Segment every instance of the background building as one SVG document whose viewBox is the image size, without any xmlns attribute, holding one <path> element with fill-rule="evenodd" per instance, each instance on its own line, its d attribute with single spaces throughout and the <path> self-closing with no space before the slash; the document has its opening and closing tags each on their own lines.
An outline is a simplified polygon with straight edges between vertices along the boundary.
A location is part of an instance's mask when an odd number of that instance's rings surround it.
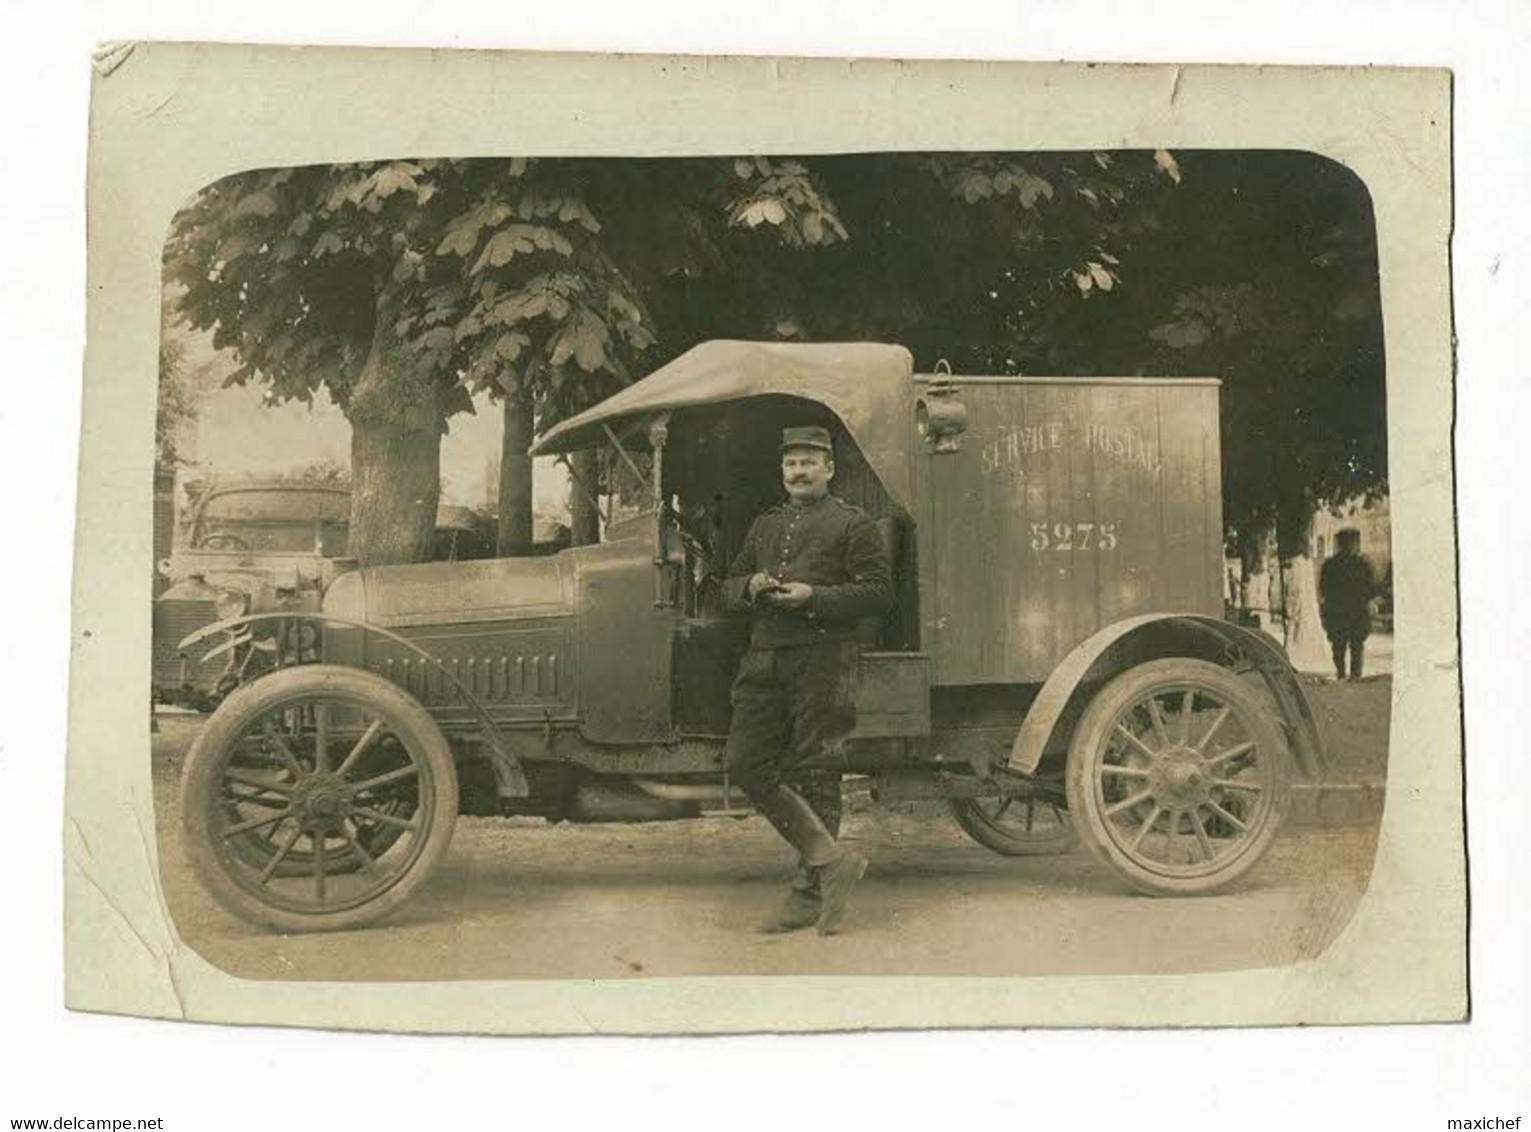
<svg viewBox="0 0 1531 1132">
<path fill-rule="evenodd" d="M 1334 508 L 1320 508 L 1314 518 L 1309 552 L 1316 563 L 1320 563 L 1334 552 L 1336 535 L 1339 530 L 1353 528 L 1360 533 L 1360 550 L 1371 562 L 1380 580 L 1391 577 L 1391 531 L 1389 498 L 1384 496 L 1369 501 L 1360 496 Z"/>
</svg>

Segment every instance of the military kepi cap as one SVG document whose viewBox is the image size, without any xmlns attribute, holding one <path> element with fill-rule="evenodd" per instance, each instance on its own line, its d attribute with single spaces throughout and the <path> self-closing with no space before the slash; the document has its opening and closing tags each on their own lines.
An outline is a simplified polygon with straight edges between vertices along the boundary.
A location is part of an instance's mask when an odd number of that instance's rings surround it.
<svg viewBox="0 0 1531 1132">
<path fill-rule="evenodd" d="M 808 447 L 817 448 L 833 454 L 833 447 L 830 435 L 826 428 L 815 426 L 788 428 L 783 430 L 781 447 L 783 451 L 796 447 Z"/>
</svg>

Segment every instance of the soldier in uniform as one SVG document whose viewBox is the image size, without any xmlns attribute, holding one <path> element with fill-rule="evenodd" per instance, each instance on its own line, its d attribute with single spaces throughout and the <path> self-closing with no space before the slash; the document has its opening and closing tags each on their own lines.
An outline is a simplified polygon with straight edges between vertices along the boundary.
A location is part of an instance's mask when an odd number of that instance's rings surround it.
<svg viewBox="0 0 1531 1132">
<path fill-rule="evenodd" d="M 766 931 L 790 931 L 816 924 L 821 935 L 835 930 L 851 890 L 866 870 L 866 858 L 839 845 L 839 744 L 853 727 L 858 620 L 885 613 L 892 603 L 891 568 L 874 524 L 864 512 L 827 492 L 834 469 L 832 438 L 823 427 L 784 429 L 782 444 L 782 476 L 789 500 L 757 517 L 728 572 L 723 594 L 726 607 L 750 613 L 751 640 L 731 692 L 733 716 L 726 754 L 730 774 L 760 811 L 800 855 L 799 877 Z"/>
</svg>

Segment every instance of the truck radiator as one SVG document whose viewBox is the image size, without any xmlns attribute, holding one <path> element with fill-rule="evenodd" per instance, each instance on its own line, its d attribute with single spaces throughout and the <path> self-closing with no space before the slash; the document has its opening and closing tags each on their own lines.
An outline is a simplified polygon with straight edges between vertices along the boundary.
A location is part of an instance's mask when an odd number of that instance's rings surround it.
<svg viewBox="0 0 1531 1132">
<path fill-rule="evenodd" d="M 154 607 L 152 634 L 152 681 L 156 688 L 177 688 L 184 682 L 200 690 L 210 689 L 227 662 L 227 656 L 221 656 L 204 664 L 200 658 L 219 642 L 213 639 L 193 646 L 184 661 L 177 647 L 179 642 L 192 633 L 217 620 L 214 603 L 210 601 L 169 599 L 156 602 Z"/>
</svg>

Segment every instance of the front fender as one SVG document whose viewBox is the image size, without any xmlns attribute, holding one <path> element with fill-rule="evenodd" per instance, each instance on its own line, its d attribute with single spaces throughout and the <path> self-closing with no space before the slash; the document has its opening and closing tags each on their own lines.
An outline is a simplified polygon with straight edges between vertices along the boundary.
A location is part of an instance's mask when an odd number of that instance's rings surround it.
<svg viewBox="0 0 1531 1132">
<path fill-rule="evenodd" d="M 330 614 L 288 611 L 249 614 L 212 623 L 184 638 L 178 646 L 182 651 L 219 634 L 239 635 L 255 624 L 274 621 L 294 621 L 312 624 L 317 628 L 330 624 L 358 629 L 375 634 L 410 651 L 435 669 L 446 683 L 453 687 L 461 699 L 478 718 L 482 726 L 484 739 L 497 766 L 500 795 L 507 797 L 525 798 L 530 794 L 529 783 L 520 762 L 505 743 L 491 715 L 465 685 L 435 657 L 414 642 L 392 631 L 355 619 Z"/>
<path fill-rule="evenodd" d="M 1051 674 L 1030 707 L 1013 742 L 1008 767 L 1023 774 L 1034 774 L 1068 705 L 1084 681 L 1109 678 L 1119 670 L 1106 661 L 1107 652 L 1117 646 L 1139 646 L 1132 651 L 1142 659 L 1187 654 L 1232 668 L 1244 661 L 1259 670 L 1279 710 L 1280 718 L 1301 773 L 1311 779 L 1321 774 L 1326 762 L 1315 717 L 1283 650 L 1262 633 L 1205 615 L 1157 613 L 1127 619 L 1103 628 L 1075 648 Z"/>
</svg>

